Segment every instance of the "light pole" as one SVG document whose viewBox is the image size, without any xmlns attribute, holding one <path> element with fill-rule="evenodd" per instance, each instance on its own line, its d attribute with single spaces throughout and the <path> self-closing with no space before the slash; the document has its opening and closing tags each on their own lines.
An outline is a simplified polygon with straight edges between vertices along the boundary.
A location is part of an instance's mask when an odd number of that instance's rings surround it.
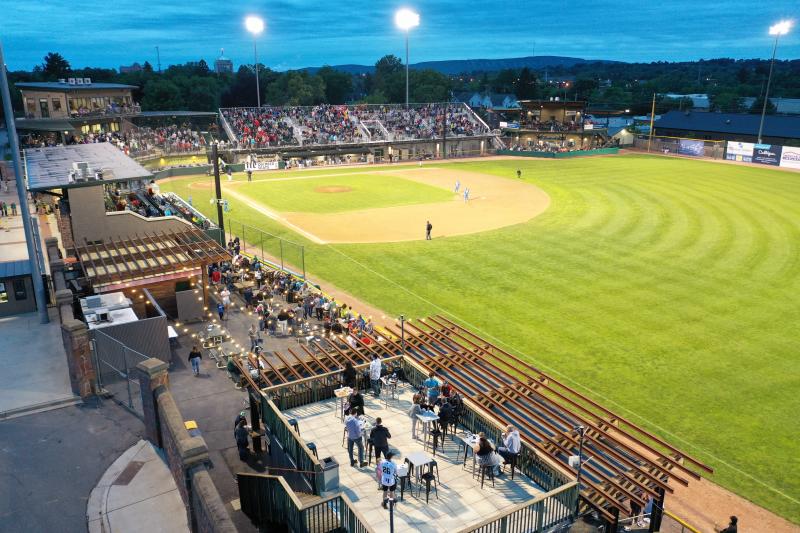
<svg viewBox="0 0 800 533">
<path fill-rule="evenodd" d="M 395 22 L 398 27 L 405 31 L 406 70 L 406 85 L 405 98 L 406 108 L 409 104 L 409 30 L 419 25 L 420 18 L 419 14 L 407 8 L 402 8 L 396 12 L 395 18 Z"/>
<path fill-rule="evenodd" d="M 400 315 L 401 335 L 401 353 L 405 355 L 405 345 L 404 326 L 405 320 L 404 315 Z"/>
<path fill-rule="evenodd" d="M 248 16 L 245 20 L 245 28 L 253 35 L 254 55 L 254 63 L 256 82 L 257 102 L 257 106 L 261 108 L 260 99 L 259 76 L 258 68 L 257 49 L 257 37 L 264 29 L 264 21 L 260 18 L 256 16 Z"/>
<path fill-rule="evenodd" d="M 793 23 L 791 20 L 782 20 L 769 28 L 769 35 L 774 35 L 775 39 L 768 77 L 768 81 L 764 98 L 758 134 L 758 143 L 762 145 L 762 135 L 765 116 L 768 100 L 772 74 L 775 60 L 778 42 L 780 36 L 785 35 L 789 32 Z"/>
</svg>

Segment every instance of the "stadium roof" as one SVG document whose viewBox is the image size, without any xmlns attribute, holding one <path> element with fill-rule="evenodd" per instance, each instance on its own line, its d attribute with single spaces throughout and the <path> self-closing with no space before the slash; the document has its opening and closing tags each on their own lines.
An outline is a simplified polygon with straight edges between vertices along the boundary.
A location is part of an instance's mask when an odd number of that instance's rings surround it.
<svg viewBox="0 0 800 533">
<path fill-rule="evenodd" d="M 66 119 L 25 119 L 19 118 L 15 120 L 16 127 L 18 130 L 33 131 L 42 131 L 65 132 L 75 131 L 75 127 Z"/>
<path fill-rule="evenodd" d="M 0 278 L 6 278 L 26 275 L 30 275 L 32 271 L 30 261 L 26 260 L 9 261 L 0 263 Z"/>
<path fill-rule="evenodd" d="M 760 114 L 742 114 L 681 111 L 674 110 L 668 112 L 655 122 L 656 132 L 665 129 L 747 135 L 757 136 L 759 127 Z M 800 138 L 800 116 L 767 115 L 764 122 L 763 137 L 789 138 L 796 139 Z"/>
<path fill-rule="evenodd" d="M 113 83 L 92 83 L 81 85 L 56 82 L 19 82 L 14 85 L 21 89 L 40 89 L 52 91 L 68 91 L 83 90 L 137 89 L 137 86 Z"/>
<path fill-rule="evenodd" d="M 85 181 L 77 182 L 71 179 L 72 163 L 79 162 L 86 162 L 92 171 L 102 171 L 104 183 L 139 179 L 152 179 L 154 175 L 109 142 L 28 149 L 24 151 L 26 172 L 29 191 L 36 191 L 97 185 L 98 181 Z"/>
</svg>

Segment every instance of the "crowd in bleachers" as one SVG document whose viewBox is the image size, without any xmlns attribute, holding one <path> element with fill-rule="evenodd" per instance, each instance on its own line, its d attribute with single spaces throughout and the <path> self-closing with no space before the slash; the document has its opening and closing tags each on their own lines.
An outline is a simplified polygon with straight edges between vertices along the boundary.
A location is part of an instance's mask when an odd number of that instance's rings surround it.
<svg viewBox="0 0 800 533">
<path fill-rule="evenodd" d="M 117 144 L 125 151 L 133 155 L 158 149 L 166 153 L 184 153 L 204 150 L 206 146 L 206 140 L 200 132 L 191 128 L 188 124 L 171 125 L 160 127 L 148 127 L 144 126 L 133 129 L 117 140 Z"/>
<path fill-rule="evenodd" d="M 582 122 L 573 120 L 563 122 L 554 120 L 544 121 L 540 121 L 537 116 L 532 119 L 527 121 L 523 121 L 522 126 L 525 129 L 530 129 L 539 131 L 560 132 L 569 132 L 580 131 L 582 128 Z"/>
<path fill-rule="evenodd" d="M 233 131 L 241 147 L 258 148 L 299 144 L 314 145 L 356 143 L 372 141 L 432 139 L 442 136 L 443 125 L 446 119 L 448 136 L 470 136 L 486 133 L 486 128 L 467 106 L 455 104 L 423 104 L 407 107 L 400 105 L 321 105 L 310 107 L 275 107 L 222 109 L 222 115 Z"/>
<path fill-rule="evenodd" d="M 240 108 L 226 109 L 222 111 L 223 116 L 232 129 L 241 147 L 262 148 L 273 146 L 297 145 L 298 141 L 295 137 L 290 117 L 290 108 L 263 107 L 259 108 Z"/>
</svg>

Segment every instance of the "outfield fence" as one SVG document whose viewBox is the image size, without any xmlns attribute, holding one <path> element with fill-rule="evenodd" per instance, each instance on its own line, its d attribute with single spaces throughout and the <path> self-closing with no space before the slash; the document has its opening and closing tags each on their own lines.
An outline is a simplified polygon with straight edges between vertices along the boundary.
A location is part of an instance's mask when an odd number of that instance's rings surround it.
<svg viewBox="0 0 800 533">
<path fill-rule="evenodd" d="M 241 252 L 245 254 L 255 256 L 262 260 L 305 280 L 306 276 L 305 247 L 303 245 L 264 231 L 244 223 L 231 219 L 226 219 L 225 226 L 228 238 L 227 243 L 237 237 L 240 239 Z"/>
<path fill-rule="evenodd" d="M 702 157 L 714 159 L 723 159 L 725 152 L 725 141 L 684 138 L 680 137 L 659 136 L 639 135 L 634 138 L 633 149 L 655 153 L 659 153 L 675 155 L 682 155 L 692 157 Z"/>
</svg>

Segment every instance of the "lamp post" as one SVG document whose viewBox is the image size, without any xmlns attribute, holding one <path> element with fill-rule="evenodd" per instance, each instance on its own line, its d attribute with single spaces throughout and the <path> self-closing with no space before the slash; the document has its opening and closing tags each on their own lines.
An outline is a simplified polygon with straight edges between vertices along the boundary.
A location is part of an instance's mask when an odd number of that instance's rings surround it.
<svg viewBox="0 0 800 533">
<path fill-rule="evenodd" d="M 404 330 L 404 326 L 405 320 L 404 315 L 400 315 L 401 337 L 401 350 L 402 354 L 405 354 L 405 345 Z"/>
<path fill-rule="evenodd" d="M 766 88 L 759 127 L 758 136 L 758 143 L 762 145 L 762 134 L 769 94 L 772 74 L 775 60 L 779 37 L 787 34 L 790 30 L 793 24 L 792 20 L 782 20 L 769 28 L 769 35 L 774 35 L 775 39 L 768 77 L 768 82 Z"/>
<path fill-rule="evenodd" d="M 259 78 L 257 52 L 257 37 L 264 29 L 264 21 L 260 18 L 256 16 L 248 16 L 245 20 L 245 28 L 253 35 L 254 55 L 254 64 L 256 81 L 257 105 L 260 109 L 260 97 Z"/>
<path fill-rule="evenodd" d="M 395 18 L 395 22 L 398 27 L 405 31 L 406 70 L 406 85 L 405 98 L 406 108 L 409 104 L 409 30 L 419 25 L 420 18 L 419 14 L 407 8 L 402 8 L 396 12 Z"/>
</svg>

